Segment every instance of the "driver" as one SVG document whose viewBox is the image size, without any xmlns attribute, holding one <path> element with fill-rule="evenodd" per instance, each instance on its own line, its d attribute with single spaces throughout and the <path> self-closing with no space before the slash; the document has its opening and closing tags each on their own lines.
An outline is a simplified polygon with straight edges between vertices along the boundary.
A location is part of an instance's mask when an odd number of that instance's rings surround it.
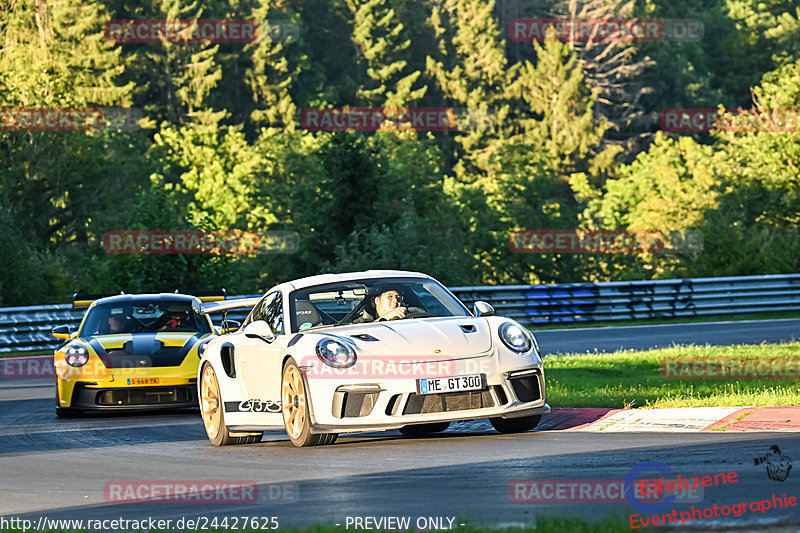
<svg viewBox="0 0 800 533">
<path fill-rule="evenodd" d="M 126 322 L 125 318 L 121 315 L 110 315 L 107 320 L 108 330 L 109 333 L 118 333 L 122 332 L 125 328 Z"/>
<path fill-rule="evenodd" d="M 101 318 L 97 326 L 95 334 L 108 334 L 125 333 L 128 326 L 128 321 L 122 308 L 115 308 L 110 310 L 105 316 L 105 320 Z"/>
<path fill-rule="evenodd" d="M 396 289 L 384 289 L 375 296 L 373 298 L 374 313 L 365 309 L 362 313 L 360 317 L 353 321 L 359 323 L 400 319 L 405 318 L 409 308 L 402 306 L 403 298 Z"/>
</svg>

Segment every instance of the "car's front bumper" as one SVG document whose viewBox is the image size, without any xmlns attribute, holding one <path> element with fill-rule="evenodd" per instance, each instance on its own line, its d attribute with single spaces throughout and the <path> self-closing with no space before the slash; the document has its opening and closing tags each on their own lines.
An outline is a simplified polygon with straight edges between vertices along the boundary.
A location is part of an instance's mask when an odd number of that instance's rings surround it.
<svg viewBox="0 0 800 533">
<path fill-rule="evenodd" d="M 69 408 L 79 410 L 136 410 L 198 408 L 198 403 L 195 384 L 113 388 L 89 386 L 85 383 L 77 382 L 73 389 Z"/>
<path fill-rule="evenodd" d="M 511 370 L 501 369 L 494 358 L 452 361 L 452 376 L 480 373 L 485 376 L 486 389 L 479 391 L 421 395 L 417 389 L 417 378 L 372 380 L 365 378 L 350 380 L 327 380 L 309 373 L 306 378 L 310 390 L 314 430 L 318 432 L 343 432 L 391 429 L 414 424 L 500 417 L 515 418 L 550 413 L 550 407 L 546 402 L 545 378 L 541 363 L 531 364 Z"/>
</svg>

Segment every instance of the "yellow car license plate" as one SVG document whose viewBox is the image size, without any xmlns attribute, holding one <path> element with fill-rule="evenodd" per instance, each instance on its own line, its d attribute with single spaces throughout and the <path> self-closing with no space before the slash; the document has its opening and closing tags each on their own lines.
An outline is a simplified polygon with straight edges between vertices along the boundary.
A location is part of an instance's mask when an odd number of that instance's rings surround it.
<svg viewBox="0 0 800 533">
<path fill-rule="evenodd" d="M 152 385 L 159 384 L 159 378 L 127 378 L 127 385 Z"/>
</svg>

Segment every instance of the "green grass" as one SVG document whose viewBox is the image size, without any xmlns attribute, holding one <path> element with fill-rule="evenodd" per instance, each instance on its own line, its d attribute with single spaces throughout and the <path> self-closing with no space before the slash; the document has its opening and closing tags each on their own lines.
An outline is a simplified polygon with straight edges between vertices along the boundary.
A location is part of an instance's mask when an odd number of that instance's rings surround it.
<svg viewBox="0 0 800 533">
<path fill-rule="evenodd" d="M 30 356 L 49 355 L 53 355 L 54 351 L 52 348 L 48 350 L 40 350 L 28 352 L 6 352 L 0 353 L 0 358 L 7 357 L 19 357 Z"/>
<path fill-rule="evenodd" d="M 789 357 L 800 359 L 800 342 L 768 345 L 700 346 L 688 346 L 639 352 L 631 350 L 605 354 L 582 354 L 545 357 L 548 403 L 554 407 L 608 407 L 612 408 L 645 407 L 650 408 L 712 406 L 768 406 L 800 404 L 800 380 L 665 380 L 659 372 L 662 358 L 694 358 L 698 359 L 727 358 L 770 358 Z"/>
</svg>

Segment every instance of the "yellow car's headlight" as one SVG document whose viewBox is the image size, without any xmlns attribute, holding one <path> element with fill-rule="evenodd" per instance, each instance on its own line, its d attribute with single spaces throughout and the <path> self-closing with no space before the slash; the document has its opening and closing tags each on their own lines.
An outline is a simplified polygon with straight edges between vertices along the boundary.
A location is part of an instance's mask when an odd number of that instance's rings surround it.
<svg viewBox="0 0 800 533">
<path fill-rule="evenodd" d="M 88 360 L 89 356 L 87 349 L 81 345 L 73 345 L 66 351 L 65 358 L 68 364 L 74 367 L 80 367 L 86 364 Z"/>
</svg>

